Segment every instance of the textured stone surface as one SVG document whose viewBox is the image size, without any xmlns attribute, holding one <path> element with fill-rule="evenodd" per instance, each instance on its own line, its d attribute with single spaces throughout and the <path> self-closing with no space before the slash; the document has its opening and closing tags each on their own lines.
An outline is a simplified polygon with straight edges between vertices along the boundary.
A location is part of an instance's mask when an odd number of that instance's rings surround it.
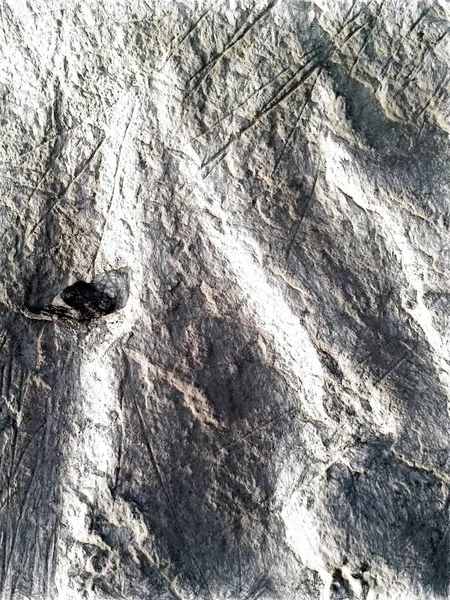
<svg viewBox="0 0 450 600">
<path fill-rule="evenodd" d="M 446 1 L 373 0 L 368 2 L 273 0 L 215 2 L 3 0 L 0 7 L 1 191 L 0 366 L 0 597 L 55 599 L 402 600 L 449 598 L 449 522 L 449 237 L 449 5 Z"/>
</svg>

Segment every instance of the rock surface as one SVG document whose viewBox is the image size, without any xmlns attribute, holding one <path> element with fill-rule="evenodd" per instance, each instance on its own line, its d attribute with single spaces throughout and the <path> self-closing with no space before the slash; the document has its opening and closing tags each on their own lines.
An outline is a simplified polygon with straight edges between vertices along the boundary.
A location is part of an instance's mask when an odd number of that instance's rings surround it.
<svg viewBox="0 0 450 600">
<path fill-rule="evenodd" d="M 443 0 L 259 0 L 197 1 L 127 0 L 4 0 L 0 6 L 1 190 L 0 369 L 0 598 L 5 599 L 351 600 L 449 598 L 450 373 L 449 356 L 450 179 L 448 138 L 450 130 L 450 6 Z"/>
</svg>

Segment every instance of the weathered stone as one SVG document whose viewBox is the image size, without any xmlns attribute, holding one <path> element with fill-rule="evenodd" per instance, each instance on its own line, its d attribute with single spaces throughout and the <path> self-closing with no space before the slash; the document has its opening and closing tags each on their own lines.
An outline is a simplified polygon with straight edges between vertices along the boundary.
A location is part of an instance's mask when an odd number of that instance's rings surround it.
<svg viewBox="0 0 450 600">
<path fill-rule="evenodd" d="M 0 390 L 0 598 L 272 600 L 403 600 L 448 598 L 450 566 L 448 524 L 450 469 L 448 286 L 449 252 L 449 6 L 447 2 L 384 0 L 133 1 L 17 2 L 1 4 L 0 265 Z"/>
</svg>

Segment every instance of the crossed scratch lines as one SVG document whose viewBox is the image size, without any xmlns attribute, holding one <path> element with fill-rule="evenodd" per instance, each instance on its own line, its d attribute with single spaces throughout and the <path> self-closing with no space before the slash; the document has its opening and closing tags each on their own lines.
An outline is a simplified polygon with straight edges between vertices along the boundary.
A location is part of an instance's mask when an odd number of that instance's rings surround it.
<svg viewBox="0 0 450 600">
<path fill-rule="evenodd" d="M 37 230 L 48 218 L 53 211 L 67 195 L 73 186 L 81 177 L 86 171 L 97 155 L 105 140 L 103 137 L 96 145 L 88 157 L 75 172 L 73 177 L 61 192 L 56 197 L 41 217 L 32 227 L 27 236 L 29 238 L 33 236 Z M 27 201 L 31 200 L 37 190 L 37 188 L 49 172 L 49 168 L 48 167 L 37 183 L 36 190 L 31 195 Z"/>
<path fill-rule="evenodd" d="M 312 188 L 310 192 L 301 216 L 293 226 L 292 231 L 291 238 L 287 247 L 285 255 L 286 262 L 289 258 L 299 232 L 306 215 L 315 196 L 321 168 L 322 161 L 322 157 L 320 155 L 318 162 L 314 179 Z"/>
<path fill-rule="evenodd" d="M 0 547 L 2 551 L 0 592 L 3 593 L 17 582 L 17 570 L 20 559 L 20 544 L 23 534 L 24 528 L 28 527 L 27 537 L 33 538 L 27 520 L 33 511 L 34 533 L 34 545 L 36 549 L 42 545 L 41 513 L 36 512 L 36 502 L 49 482 L 48 476 L 40 470 L 47 463 L 45 455 L 50 452 L 50 429 L 53 412 L 47 399 L 45 403 L 45 418 L 34 431 L 28 431 L 21 422 L 25 411 L 24 401 L 27 397 L 31 376 L 29 372 L 23 370 L 12 355 L 0 368 L 0 387 L 2 406 L 2 419 L 5 420 L 4 413 L 9 414 L 9 425 L 7 430 L 3 422 L 2 435 L 6 435 L 7 443 L 2 444 L 0 455 L 0 470 L 5 478 L 0 507 L 6 518 L 0 538 Z M 43 590 L 47 590 L 52 577 L 54 546 L 56 538 L 56 522 L 51 521 L 52 529 L 44 569 L 39 576 Z M 37 553 L 33 559 L 37 561 Z M 31 460 L 31 465 L 26 461 Z"/>
<path fill-rule="evenodd" d="M 101 139 L 97 142 L 87 158 L 78 167 L 75 171 L 73 176 L 61 192 L 56 196 L 36 222 L 29 228 L 24 237 L 22 247 L 32 237 L 43 223 L 47 220 L 49 216 L 60 204 L 68 194 L 73 187 L 82 177 L 98 157 L 103 146 L 106 140 L 106 136 L 102 135 Z M 137 108 L 135 104 L 125 129 L 124 135 L 120 145 L 114 176 L 114 182 L 110 200 L 108 206 L 106 219 L 96 256 L 97 257 L 99 251 L 103 240 L 104 232 L 114 201 L 117 195 L 118 179 L 122 163 L 123 152 L 124 146 L 129 135 L 129 131 L 136 114 Z M 31 192 L 27 199 L 28 206 L 37 192 L 47 192 L 41 188 L 41 185 L 50 171 L 49 165 L 40 176 L 38 181 L 31 188 Z M 52 161 L 58 157 L 58 148 L 61 138 L 66 132 L 62 132 L 48 139 L 57 138 L 50 153 L 48 162 L 51 166 Z M 33 149 L 25 153 L 28 154 L 46 144 L 50 140 L 45 140 Z M 0 174 L 0 177 L 8 179 L 8 178 Z"/>
<path fill-rule="evenodd" d="M 94 273 L 96 265 L 104 239 L 106 229 L 107 229 L 109 218 L 112 211 L 117 194 L 118 182 L 122 166 L 123 150 L 126 144 L 133 122 L 134 122 L 137 110 L 137 104 L 134 104 L 131 114 L 126 126 L 120 146 L 114 176 L 114 181 L 111 196 L 107 210 L 102 232 L 95 256 L 92 265 Z"/>
<path fill-rule="evenodd" d="M 315 86 L 325 64 L 333 54 L 337 46 L 341 48 L 347 44 L 357 32 L 364 27 L 369 26 L 364 42 L 360 48 L 349 73 L 352 76 L 362 55 L 374 32 L 386 0 L 382 0 L 377 6 L 376 15 L 369 13 L 369 18 L 350 33 L 346 33 L 347 28 L 363 11 L 363 8 L 355 14 L 356 1 L 346 15 L 343 23 L 329 40 L 307 51 L 295 65 L 289 65 L 277 73 L 274 78 L 264 83 L 239 103 L 220 117 L 206 130 L 191 139 L 191 141 L 197 140 L 214 132 L 214 130 L 226 120 L 236 116 L 237 112 L 258 95 L 275 84 L 281 83 L 265 103 L 250 117 L 246 118 L 247 123 L 231 134 L 222 145 L 201 163 L 206 179 L 211 173 L 225 158 L 231 146 L 254 128 L 265 117 L 289 99 L 298 91 L 302 91 L 311 78 L 313 83 L 305 91 L 306 98 L 301 107 L 295 123 L 288 135 L 280 156 L 276 160 L 273 172 L 276 172 L 298 126 L 300 120 L 310 100 Z M 208 63 L 190 77 L 186 84 L 187 88 L 185 100 L 191 96 L 210 75 L 221 59 L 260 21 L 272 10 L 276 2 L 271 2 L 249 25 L 235 33 L 228 45 L 220 52 L 215 53 Z M 373 0 L 363 7 L 365 12 Z M 195 31 L 193 27 L 189 34 Z M 192 81 L 192 86 L 188 87 Z"/>
<path fill-rule="evenodd" d="M 213 597 L 204 571 L 196 555 L 198 548 L 194 549 L 188 535 L 189 530 L 183 522 L 177 505 L 170 488 L 170 484 L 166 481 L 154 449 L 147 421 L 135 393 L 131 393 L 129 397 L 132 405 L 129 407 L 137 417 L 145 445 L 147 449 L 150 462 L 168 507 L 173 516 L 175 526 L 180 536 L 180 540 L 187 550 L 190 559 L 209 598 Z M 283 420 L 300 416 L 301 420 L 305 419 L 300 407 L 291 406 L 273 417 L 261 423 L 237 437 L 219 447 L 218 451 L 228 450 L 232 447 L 243 442 L 248 438 L 269 428 Z M 132 372 L 133 366 L 144 369 L 149 367 L 149 362 L 147 358 L 135 352 L 128 352 L 126 348 L 122 353 L 128 375 L 127 379 L 132 381 Z M 124 391 L 122 388 L 121 393 L 121 409 L 123 411 Z M 250 598 L 253 592 L 250 591 L 244 598 Z M 250 513 L 249 517 L 254 518 Z"/>
<path fill-rule="evenodd" d="M 198 574 L 200 580 L 203 584 L 209 598 L 214 600 L 206 577 L 188 539 L 184 528 L 182 524 L 172 495 L 165 481 L 156 456 L 151 439 L 149 435 L 141 409 L 134 393 L 133 396 L 133 401 L 141 430 L 144 442 L 147 449 L 150 461 L 162 492 L 165 498 L 168 507 L 173 517 L 175 525 L 181 540 L 187 551 L 193 565 Z M 131 375 L 132 368 L 131 363 L 131 358 L 124 352 L 122 352 L 126 367 L 127 372 Z"/>
<path fill-rule="evenodd" d="M 44 223 L 55 208 L 62 202 L 77 181 L 78 182 L 89 167 L 93 163 L 105 141 L 103 136 L 97 143 L 87 158 L 75 171 L 74 175 L 60 193 L 56 195 L 45 211 L 35 223 L 27 229 L 19 248 L 22 250 L 27 241 L 34 236 L 39 227 Z M 22 189 L 31 189 L 26 201 L 28 207 L 37 193 L 43 193 L 53 197 L 52 192 L 41 187 L 42 183 L 50 172 L 52 163 L 58 156 L 58 150 L 61 139 L 69 130 L 58 133 L 44 140 L 33 148 L 20 156 L 19 159 L 37 150 L 55 138 L 57 139 L 49 153 L 49 157 L 47 161 L 48 166 L 33 185 L 27 185 L 17 181 L 3 174 L 0 174 L 0 179 L 9 180 L 13 184 L 18 186 Z M 18 209 L 14 210 L 22 223 L 24 219 L 24 216 Z"/>
<path fill-rule="evenodd" d="M 374 385 L 378 386 L 394 373 L 412 354 L 418 359 L 420 358 L 416 351 L 417 344 L 411 343 L 407 343 L 396 338 L 391 338 L 374 350 L 370 352 L 361 360 L 355 364 L 356 369 L 361 372 L 373 370 L 372 362 L 378 367 L 379 373 L 374 375 Z"/>
</svg>

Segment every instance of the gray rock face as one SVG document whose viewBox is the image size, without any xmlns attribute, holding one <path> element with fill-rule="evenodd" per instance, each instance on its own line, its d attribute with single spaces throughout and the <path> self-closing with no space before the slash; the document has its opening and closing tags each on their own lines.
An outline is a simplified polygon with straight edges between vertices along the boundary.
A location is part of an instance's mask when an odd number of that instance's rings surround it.
<svg viewBox="0 0 450 600">
<path fill-rule="evenodd" d="M 2 136 L 0 142 L 0 316 L 0 589 L 2 599 L 352 600 L 449 599 L 450 372 L 448 331 L 450 247 L 449 101 L 450 9 L 446 1 L 359 0 L 153 1 L 4 1 L 0 8 L 0 79 Z"/>
</svg>

